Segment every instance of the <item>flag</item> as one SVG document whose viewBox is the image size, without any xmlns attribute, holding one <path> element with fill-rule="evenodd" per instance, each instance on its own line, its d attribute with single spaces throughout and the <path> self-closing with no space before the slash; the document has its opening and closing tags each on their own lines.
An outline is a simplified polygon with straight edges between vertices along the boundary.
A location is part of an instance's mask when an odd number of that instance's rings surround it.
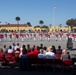
<svg viewBox="0 0 76 75">
<path fill-rule="evenodd" d="M 56 9 L 56 6 L 54 6 L 54 9 Z"/>
</svg>

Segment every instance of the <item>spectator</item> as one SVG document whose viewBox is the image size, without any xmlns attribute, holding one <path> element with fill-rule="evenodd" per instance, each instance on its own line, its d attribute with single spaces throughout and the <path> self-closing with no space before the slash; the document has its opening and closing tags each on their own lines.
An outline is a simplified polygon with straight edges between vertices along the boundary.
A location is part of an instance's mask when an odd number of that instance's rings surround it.
<svg viewBox="0 0 76 75">
<path fill-rule="evenodd" d="M 15 43 L 13 43 L 12 45 L 12 49 L 13 51 L 15 47 Z"/>
<path fill-rule="evenodd" d="M 7 52 L 8 48 L 7 49 L 5 44 L 3 47 L 3 51 L 5 54 L 6 56 Z"/>
<path fill-rule="evenodd" d="M 0 57 L 4 57 L 5 55 L 2 48 L 0 48 Z"/>
<path fill-rule="evenodd" d="M 37 46 L 34 51 L 34 52 L 37 56 L 40 52 L 39 49 L 39 46 Z"/>
<path fill-rule="evenodd" d="M 40 44 L 40 49 L 43 49 L 43 44 Z"/>
<path fill-rule="evenodd" d="M 22 54 L 20 56 L 19 64 L 20 70 L 28 70 L 29 68 L 29 63 L 27 51 L 25 47 L 25 45 L 23 45 Z"/>
<path fill-rule="evenodd" d="M 34 44 L 33 47 L 31 49 L 33 52 L 36 47 Z"/>
<path fill-rule="evenodd" d="M 52 45 L 52 53 L 53 51 L 56 55 L 56 49 L 54 45 Z"/>
<path fill-rule="evenodd" d="M 62 51 L 61 46 L 58 46 L 57 52 L 58 51 Z"/>
<path fill-rule="evenodd" d="M 62 60 L 66 59 L 70 59 L 70 55 L 69 52 L 68 54 L 66 50 L 62 50 L 61 60 L 62 58 Z"/>
<path fill-rule="evenodd" d="M 9 45 L 8 53 L 13 53 L 12 47 L 10 46 Z"/>
<path fill-rule="evenodd" d="M 31 52 L 31 49 L 29 44 L 27 44 L 27 51 L 30 52 Z"/>
<path fill-rule="evenodd" d="M 45 50 L 41 49 L 39 55 L 38 53 L 38 58 L 44 58 L 45 60 L 45 56 L 44 51 Z"/>
<path fill-rule="evenodd" d="M 48 51 L 46 46 L 44 46 L 43 50 L 44 48 L 44 54 Z"/>
<path fill-rule="evenodd" d="M 17 44 L 14 48 L 15 51 L 18 47 L 19 49 L 19 43 L 17 43 Z"/>
<path fill-rule="evenodd" d="M 56 57 L 54 52 L 52 52 L 52 47 L 47 48 L 49 49 L 47 53 L 46 51 L 46 59 L 55 59 L 55 57 Z"/>
<path fill-rule="evenodd" d="M 27 54 L 26 46 L 24 45 L 22 45 L 22 51 L 21 49 L 19 57 L 26 55 L 22 53 L 24 53 L 25 50 Z"/>
</svg>

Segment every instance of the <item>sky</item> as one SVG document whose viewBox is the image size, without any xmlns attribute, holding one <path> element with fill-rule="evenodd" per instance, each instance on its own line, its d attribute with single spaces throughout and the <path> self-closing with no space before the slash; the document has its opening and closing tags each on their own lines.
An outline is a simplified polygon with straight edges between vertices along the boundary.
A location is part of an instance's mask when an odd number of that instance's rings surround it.
<svg viewBox="0 0 76 75">
<path fill-rule="evenodd" d="M 76 0 L 0 0 L 0 18 L 1 24 L 5 24 L 5 22 L 13 24 L 16 24 L 17 23 L 15 19 L 18 15 L 20 18 L 20 22 L 18 23 L 23 24 L 27 24 L 25 23 L 29 22 L 34 26 L 39 25 L 39 21 L 42 20 L 44 21 L 44 25 L 50 26 L 48 25 L 52 24 L 53 25 L 54 23 L 54 26 L 59 26 L 57 25 L 62 24 L 64 26 L 66 25 L 66 21 L 69 19 L 74 18 L 76 18 Z M 56 6 L 56 8 L 53 7 Z"/>
</svg>

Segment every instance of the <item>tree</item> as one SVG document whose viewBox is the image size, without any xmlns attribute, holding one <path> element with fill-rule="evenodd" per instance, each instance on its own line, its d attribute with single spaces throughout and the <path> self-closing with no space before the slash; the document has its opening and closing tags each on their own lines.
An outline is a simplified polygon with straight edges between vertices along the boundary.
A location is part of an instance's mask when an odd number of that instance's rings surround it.
<svg viewBox="0 0 76 75">
<path fill-rule="evenodd" d="M 48 26 L 44 25 L 40 28 L 50 28 Z"/>
<path fill-rule="evenodd" d="M 59 24 L 60 29 L 62 26 L 62 24 Z"/>
<path fill-rule="evenodd" d="M 52 25 L 52 24 L 50 24 L 49 26 L 51 29 Z"/>
<path fill-rule="evenodd" d="M 43 23 L 44 24 L 43 20 L 41 20 L 40 19 L 39 24 L 41 24 L 41 28 Z M 41 30 L 42 32 L 42 27 Z"/>
<path fill-rule="evenodd" d="M 40 19 L 39 24 L 41 24 L 41 28 L 43 23 L 44 24 L 43 20 L 41 20 Z"/>
<path fill-rule="evenodd" d="M 27 22 L 28 27 L 29 26 L 32 26 L 30 22 Z"/>
<path fill-rule="evenodd" d="M 38 25 L 33 27 L 35 28 L 39 27 L 40 29 L 40 26 Z"/>
<path fill-rule="evenodd" d="M 20 17 L 17 16 L 15 19 L 17 21 L 18 27 L 18 32 L 19 30 L 19 25 Z"/>
<path fill-rule="evenodd" d="M 75 25 L 76 27 L 76 19 L 72 19 L 74 18 L 67 20 L 66 23 L 69 27 L 70 25 L 71 31 L 74 31 L 72 29 Z"/>
</svg>

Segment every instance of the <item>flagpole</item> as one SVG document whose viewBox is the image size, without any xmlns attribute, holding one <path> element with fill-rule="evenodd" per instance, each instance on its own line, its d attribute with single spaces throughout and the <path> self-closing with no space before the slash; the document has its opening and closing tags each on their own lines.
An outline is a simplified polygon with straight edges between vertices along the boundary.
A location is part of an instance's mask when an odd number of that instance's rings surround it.
<svg viewBox="0 0 76 75">
<path fill-rule="evenodd" d="M 55 30 L 55 12 L 56 6 L 54 6 L 53 9 L 53 24 Z"/>
<path fill-rule="evenodd" d="M 54 27 L 54 23 L 55 19 L 54 20 L 55 15 L 54 8 L 53 9 L 53 25 Z"/>
</svg>

